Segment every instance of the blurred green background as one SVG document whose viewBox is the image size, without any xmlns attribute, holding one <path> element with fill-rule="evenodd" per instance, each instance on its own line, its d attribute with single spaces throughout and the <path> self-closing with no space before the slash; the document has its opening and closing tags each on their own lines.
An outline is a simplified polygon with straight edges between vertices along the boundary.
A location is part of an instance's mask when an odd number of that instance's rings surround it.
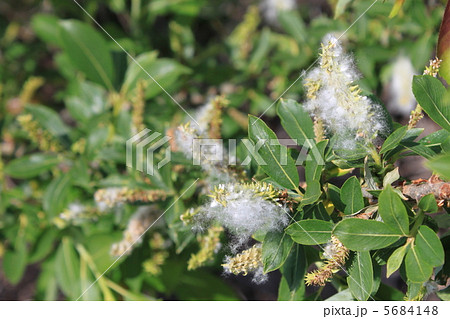
<svg viewBox="0 0 450 319">
<path fill-rule="evenodd" d="M 317 58 L 322 37 L 328 33 L 344 34 L 341 39 L 346 49 L 352 52 L 362 76 L 360 84 L 366 94 L 375 93 L 401 120 L 409 111 L 408 99 L 403 106 L 393 100 L 392 83 L 396 75 L 409 84 L 413 73 L 420 74 L 430 59 L 434 57 L 438 31 L 444 8 L 444 1 L 431 0 L 423 1 L 407 0 L 395 16 L 389 17 L 396 1 L 308 0 L 217 1 L 197 0 L 136 0 L 70 1 L 6 1 L 0 3 L 0 261 L 0 300 L 53 300 L 76 299 L 115 260 L 109 254 L 111 244 L 120 240 L 129 219 L 139 203 L 127 203 L 104 212 L 98 209 L 94 200 L 95 191 L 102 188 L 125 187 L 166 190 L 166 198 L 155 202 L 160 209 L 169 211 L 133 252 L 116 263 L 82 298 L 118 300 L 164 299 L 193 300 L 276 299 L 277 287 L 272 281 L 258 288 L 245 278 L 223 278 L 220 268 L 223 255 L 201 270 L 188 271 L 186 265 L 190 255 L 199 249 L 195 236 L 179 219 L 191 204 L 202 200 L 201 194 L 190 194 L 170 207 L 173 202 L 200 173 L 176 171 L 184 161 L 178 158 L 155 176 L 147 177 L 125 170 L 125 140 L 145 127 L 162 133 L 188 119 L 178 103 L 190 113 L 216 95 L 225 95 L 230 102 L 223 115 L 222 136 L 226 138 L 246 137 L 247 114 L 260 115 L 275 128 L 280 127 L 272 104 L 280 96 L 302 100 L 302 81 L 297 79 Z M 74 205 L 81 205 L 85 213 L 82 217 L 63 219 L 60 214 L 74 209 Z M 399 72 L 395 62 L 403 56 L 413 71 Z M 130 56 L 161 84 L 165 92 L 137 66 Z M 396 92 L 408 96 L 410 92 Z"/>
</svg>

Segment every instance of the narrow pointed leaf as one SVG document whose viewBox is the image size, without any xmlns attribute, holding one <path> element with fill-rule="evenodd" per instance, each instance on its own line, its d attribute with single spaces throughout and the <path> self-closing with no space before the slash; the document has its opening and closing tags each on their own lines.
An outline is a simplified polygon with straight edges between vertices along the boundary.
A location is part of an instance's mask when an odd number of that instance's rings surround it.
<svg viewBox="0 0 450 319">
<path fill-rule="evenodd" d="M 279 144 L 277 137 L 273 131 L 260 119 L 250 115 L 249 118 L 249 137 L 252 142 L 256 144 L 262 139 L 265 143 L 259 148 L 258 153 L 266 163 L 266 165 L 260 165 L 264 172 L 280 185 L 289 189 L 297 189 L 299 184 L 299 178 L 296 166 L 293 160 L 289 155 L 285 146 Z M 283 158 L 286 154 L 287 156 Z"/>
<path fill-rule="evenodd" d="M 5 173 L 10 176 L 16 178 L 26 179 L 38 176 L 40 174 L 49 170 L 53 167 L 60 162 L 60 158 L 53 154 L 31 154 L 33 155 L 28 155 L 15 159 L 8 163 L 4 169 Z"/>
<path fill-rule="evenodd" d="M 100 33 L 89 25 L 79 21 L 71 20 L 61 21 L 60 38 L 65 52 L 69 57 L 72 63 L 91 80 L 104 86 L 109 89 L 113 89 L 113 85 L 114 81 L 113 77 L 114 73 L 112 56 L 110 52 L 106 41 Z"/>
<path fill-rule="evenodd" d="M 65 174 L 53 180 L 47 187 L 44 194 L 43 201 L 43 207 L 48 217 L 52 218 L 58 214 L 61 213 L 67 203 L 68 194 L 69 194 L 71 186 L 71 181 L 72 179 L 71 174 Z"/>
<path fill-rule="evenodd" d="M 309 114 L 303 107 L 302 105 L 293 100 L 290 99 L 286 100 L 281 100 L 281 102 L 277 108 L 277 113 L 281 120 L 282 125 L 291 138 L 295 140 L 297 144 L 301 146 L 306 145 L 310 150 L 314 145 L 314 139 L 315 137 L 314 132 L 313 123 Z"/>
<path fill-rule="evenodd" d="M 291 225 L 286 229 L 286 233 L 290 235 L 294 241 L 300 244 L 309 245 L 315 245 L 322 244 L 328 242 L 331 238 L 331 233 L 334 225 L 330 222 L 319 220 L 310 219 L 308 220 L 302 220 L 295 223 Z"/>
<path fill-rule="evenodd" d="M 387 262 L 387 270 L 386 277 L 390 277 L 396 270 L 398 270 L 402 263 L 407 251 L 408 247 L 408 245 L 404 245 L 398 248 L 392 253 Z"/>
<path fill-rule="evenodd" d="M 419 256 L 416 246 L 411 247 L 406 255 L 405 262 L 405 267 L 408 280 L 417 283 L 422 283 L 428 280 L 432 274 L 433 268 L 432 266 Z"/>
<path fill-rule="evenodd" d="M 381 193 L 379 197 L 379 209 L 378 211 L 384 222 L 389 226 L 395 230 L 400 232 L 402 235 L 407 236 L 409 232 L 409 225 L 407 212 L 405 207 L 402 201 L 399 196 L 395 193 L 390 185 L 387 185 L 385 189 Z"/>
<path fill-rule="evenodd" d="M 333 233 L 348 249 L 356 251 L 366 251 L 375 249 L 379 249 L 387 247 L 397 241 L 402 235 L 385 224 L 381 222 L 372 220 L 366 220 L 354 218 L 348 218 L 350 219 L 345 219 L 337 224 L 333 231 Z"/>
<path fill-rule="evenodd" d="M 77 299 L 81 293 L 80 266 L 79 259 L 75 250 L 74 245 L 72 239 L 65 237 L 62 241 L 56 253 L 55 260 L 55 276 L 59 286 L 66 296 L 73 300 Z"/>
<path fill-rule="evenodd" d="M 405 1 L 406 0 L 396 0 L 394 5 L 389 15 L 389 18 L 394 18 L 399 12 L 403 5 Z"/>
<path fill-rule="evenodd" d="M 439 208 L 436 202 L 436 198 L 435 198 L 434 194 L 428 194 L 421 198 L 418 205 L 420 209 L 421 209 L 425 212 L 430 213 L 435 213 L 437 212 Z"/>
<path fill-rule="evenodd" d="M 339 211 L 344 212 L 345 208 L 345 204 L 342 201 L 340 197 L 341 190 L 336 186 L 332 184 L 328 184 L 328 193 L 333 204 Z"/>
<path fill-rule="evenodd" d="M 348 285 L 352 294 L 357 300 L 361 301 L 365 301 L 369 299 L 374 283 L 374 275 L 373 270 L 372 259 L 369 251 L 364 251 L 358 252 L 353 256 L 350 267 L 348 271 L 349 275 L 347 278 Z"/>
<path fill-rule="evenodd" d="M 431 229 L 427 226 L 423 225 L 419 227 L 417 235 L 416 234 L 415 246 L 417 253 L 420 259 L 435 267 L 442 265 L 444 262 L 444 250 L 441 242 L 436 233 Z"/>
<path fill-rule="evenodd" d="M 384 154 L 388 151 L 393 149 L 398 146 L 398 145 L 403 138 L 405 136 L 408 129 L 407 126 L 402 126 L 396 130 L 390 135 L 388 137 L 383 144 L 381 149 L 379 153 Z"/>
<path fill-rule="evenodd" d="M 350 177 L 352 178 L 347 179 L 341 189 L 340 196 L 342 201 L 346 206 L 344 212 L 347 216 L 348 215 L 355 213 L 363 208 L 364 208 L 364 201 L 362 193 L 361 187 L 358 180 L 355 176 Z"/>
<path fill-rule="evenodd" d="M 264 272 L 270 272 L 275 270 L 279 268 L 283 265 L 287 258 L 293 245 L 293 242 L 289 235 L 284 232 L 269 232 L 265 237 L 263 242 L 262 249 L 262 259 L 264 268 Z"/>
<path fill-rule="evenodd" d="M 282 270 L 283 277 L 285 278 L 289 287 L 290 291 L 297 291 L 304 282 L 304 278 L 306 270 L 306 257 L 303 246 L 299 244 L 294 243 L 289 255 L 284 264 Z"/>
<path fill-rule="evenodd" d="M 441 176 L 447 180 L 450 180 L 450 153 L 446 153 L 435 157 L 426 163 L 427 168 L 428 167 Z"/>
<path fill-rule="evenodd" d="M 413 92 L 418 102 L 424 110 L 430 117 L 430 118 L 444 129 L 450 132 L 450 103 L 445 99 L 446 89 L 439 80 L 429 75 L 424 75 L 422 76 L 414 76 L 413 83 Z"/>
</svg>

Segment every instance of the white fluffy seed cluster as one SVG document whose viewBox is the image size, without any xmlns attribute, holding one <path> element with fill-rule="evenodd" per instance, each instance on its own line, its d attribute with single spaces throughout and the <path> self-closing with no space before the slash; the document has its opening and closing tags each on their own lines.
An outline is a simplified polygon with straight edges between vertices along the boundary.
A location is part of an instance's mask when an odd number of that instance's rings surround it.
<svg viewBox="0 0 450 319">
<path fill-rule="evenodd" d="M 366 96 L 362 96 L 359 87 L 354 83 L 360 78 L 352 57 L 345 53 L 337 38 L 328 34 L 323 41 L 319 65 L 308 73 L 304 82 L 307 93 L 307 100 L 304 106 L 312 116 L 322 120 L 328 132 L 338 136 L 342 147 L 352 149 L 356 142 L 366 144 L 374 139 L 385 127 L 381 106 L 374 104 Z"/>
<path fill-rule="evenodd" d="M 262 0 L 259 5 L 263 18 L 264 16 L 265 21 L 271 24 L 275 25 L 279 24 L 278 20 L 278 16 L 280 12 L 285 11 L 295 10 L 297 8 L 297 4 L 295 0 Z"/>
<path fill-rule="evenodd" d="M 209 138 L 207 132 L 208 126 L 212 119 L 213 109 L 214 109 L 213 104 L 210 102 L 200 107 L 194 115 L 193 119 L 196 120 L 184 125 L 178 127 L 175 132 L 175 141 L 179 150 L 189 159 L 196 158 L 201 155 L 203 160 L 210 161 L 215 154 L 215 151 L 221 150 L 218 145 L 214 147 L 208 146 L 209 147 L 204 146 L 197 150 L 194 147 L 194 141 L 198 139 L 205 139 Z M 215 147 L 219 148 L 216 150 Z"/>
<path fill-rule="evenodd" d="M 236 180 L 223 168 L 227 167 L 229 160 L 228 151 L 224 146 L 222 140 L 212 139 L 208 136 L 208 127 L 212 120 L 212 116 L 214 113 L 214 107 L 212 102 L 208 102 L 197 111 L 194 116 L 195 122 L 192 122 L 178 126 L 174 133 L 176 148 L 183 153 L 186 158 L 191 160 L 195 159 L 199 160 L 202 170 L 208 174 L 207 181 L 209 185 L 216 185 L 219 183 L 228 183 Z"/>
<path fill-rule="evenodd" d="M 223 164 L 227 154 L 226 149 L 224 149 L 222 141 L 210 139 L 196 129 L 191 126 L 193 125 L 184 125 L 178 127 L 175 132 L 175 139 L 178 149 L 189 159 L 199 159 L 202 166 L 205 170 L 209 170 L 211 165 L 219 165 Z"/>
<path fill-rule="evenodd" d="M 392 66 L 392 69 L 390 83 L 390 97 L 388 105 L 389 110 L 393 113 L 404 117 L 408 117 L 415 106 L 416 102 L 411 86 L 413 76 L 417 74 L 413 67 L 411 59 L 401 54 L 395 61 Z"/>
<path fill-rule="evenodd" d="M 123 238 L 120 242 L 113 244 L 110 251 L 110 254 L 117 257 L 123 254 L 127 255 L 131 254 L 134 245 L 141 244 L 143 235 L 152 224 L 155 220 L 156 209 L 155 206 L 141 206 L 132 216 L 129 221 L 126 230 L 124 231 Z"/>
<path fill-rule="evenodd" d="M 213 103 L 210 100 L 209 102 L 199 108 L 194 115 L 194 118 L 196 122 L 191 124 L 193 128 L 194 128 L 198 131 L 201 136 L 207 136 L 207 133 L 208 127 L 212 120 L 213 119 L 214 109 Z"/>
<path fill-rule="evenodd" d="M 201 221 L 214 221 L 218 223 L 229 230 L 233 235 L 234 242 L 231 246 L 232 250 L 236 249 L 246 242 L 252 234 L 258 231 L 266 232 L 281 229 L 288 224 L 288 220 L 287 209 L 284 205 L 267 200 L 258 195 L 256 191 L 248 188 L 240 184 L 222 184 L 217 187 L 223 191 L 219 202 L 216 198 L 201 208 L 203 212 L 195 216 Z"/>
<path fill-rule="evenodd" d="M 106 211 L 114 207 L 118 204 L 117 200 L 119 196 L 121 189 L 122 188 L 116 187 L 109 187 L 96 192 L 94 195 L 94 198 L 98 209 L 102 212 Z"/>
<path fill-rule="evenodd" d="M 86 210 L 86 206 L 78 202 L 73 202 L 69 204 L 67 208 L 64 212 L 60 214 L 60 218 L 61 218 L 67 221 L 74 221 L 78 219 Z"/>
</svg>

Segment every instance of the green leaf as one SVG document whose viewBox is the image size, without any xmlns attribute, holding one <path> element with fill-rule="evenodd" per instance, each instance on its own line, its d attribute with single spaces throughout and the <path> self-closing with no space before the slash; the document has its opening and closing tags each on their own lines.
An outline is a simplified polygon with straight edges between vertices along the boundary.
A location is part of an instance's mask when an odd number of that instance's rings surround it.
<svg viewBox="0 0 450 319">
<path fill-rule="evenodd" d="M 324 203 L 320 201 L 315 205 L 310 205 L 304 208 L 304 219 L 315 219 L 319 220 L 330 221 L 331 219 L 329 214 L 325 208 L 323 204 Z"/>
<path fill-rule="evenodd" d="M 445 138 L 441 144 L 441 149 L 445 152 L 450 152 L 450 137 Z M 434 157 L 437 153 L 441 153 L 439 152 L 435 152 Z"/>
<path fill-rule="evenodd" d="M 60 27 L 58 23 L 59 21 L 57 17 L 53 15 L 41 14 L 36 14 L 32 16 L 31 25 L 33 30 L 39 38 L 48 43 L 58 46 L 62 46 L 60 36 Z"/>
<path fill-rule="evenodd" d="M 413 141 L 418 138 L 423 132 L 424 128 L 414 128 L 406 131 L 406 133 L 403 137 L 400 142 L 396 147 L 391 150 L 386 152 L 384 155 L 384 159 L 387 160 L 391 160 L 391 162 L 393 157 L 395 161 L 399 156 L 399 152 L 400 154 L 406 148 L 410 149 L 413 148 L 419 144 Z M 417 149 L 413 151 L 417 152 Z"/>
<path fill-rule="evenodd" d="M 152 98 L 164 91 L 160 88 L 162 87 L 170 92 L 172 86 L 174 86 L 181 75 L 190 73 L 190 69 L 180 64 L 174 60 L 165 58 L 157 59 L 157 54 L 155 51 L 139 55 L 136 59 L 136 63 L 131 61 L 126 72 L 124 82 L 122 88 L 128 98 L 132 98 L 135 93 L 135 89 L 139 80 L 143 80 L 146 82 L 145 89 L 145 96 L 147 99 Z M 159 85 L 154 81 L 155 79 L 159 84 Z"/>
<path fill-rule="evenodd" d="M 450 301 L 450 286 L 446 288 L 442 290 L 441 290 L 436 293 L 439 298 L 444 301 Z"/>
<path fill-rule="evenodd" d="M 306 288 L 304 283 L 302 283 L 298 290 L 290 290 L 289 285 L 285 277 L 283 277 L 285 276 L 281 277 L 280 283 L 278 291 L 278 296 L 277 300 L 280 301 L 301 301 L 305 300 L 305 292 Z"/>
<path fill-rule="evenodd" d="M 22 279 L 27 263 L 27 251 L 25 245 L 18 245 L 15 250 L 7 250 L 4 254 L 2 258 L 2 265 L 3 271 L 5 275 L 9 282 L 10 282 L 14 285 L 18 283 Z"/>
<path fill-rule="evenodd" d="M 400 291 L 390 286 L 380 282 L 380 286 L 375 296 L 375 299 L 378 300 L 383 301 L 387 300 L 394 301 L 403 301 L 404 299 L 404 294 Z"/>
<path fill-rule="evenodd" d="M 29 104 L 25 106 L 25 110 L 32 115 L 34 120 L 35 120 L 46 129 L 54 136 L 59 136 L 64 135 L 69 133 L 70 129 L 61 119 L 58 113 L 48 107 L 40 105 Z"/>
<path fill-rule="evenodd" d="M 264 172 L 280 185 L 289 189 L 298 189 L 299 179 L 297 169 L 293 160 L 289 155 L 285 146 L 279 144 L 277 137 L 273 131 L 261 120 L 255 116 L 249 115 L 249 137 L 252 142 L 256 144 L 260 141 L 264 141 L 263 145 L 259 148 L 258 152 L 262 159 L 265 161 L 266 165 L 260 165 Z M 282 157 L 287 156 L 286 159 Z"/>
<path fill-rule="evenodd" d="M 53 180 L 47 187 L 44 194 L 43 201 L 43 207 L 47 214 L 50 219 L 61 213 L 67 203 L 68 195 L 70 191 L 71 185 L 71 174 L 67 173 Z"/>
<path fill-rule="evenodd" d="M 79 72 L 79 71 L 76 66 L 74 66 L 68 55 L 63 51 L 56 53 L 54 57 L 54 62 L 56 67 L 59 71 L 59 73 L 66 78 L 69 79 L 73 78 L 73 76 Z M 61 46 L 62 48 L 62 43 Z"/>
<path fill-rule="evenodd" d="M 408 279 L 407 282 L 407 290 L 406 297 L 405 299 L 409 301 L 416 301 L 422 298 L 419 296 L 423 296 L 423 292 L 422 292 L 424 287 L 423 284 L 423 282 L 412 282 L 412 281 Z"/>
<path fill-rule="evenodd" d="M 291 225 L 286 229 L 286 233 L 290 235 L 295 242 L 300 244 L 307 245 L 316 245 L 326 243 L 331 239 L 331 233 L 334 225 L 330 222 L 319 220 L 309 219 L 299 221 Z"/>
<path fill-rule="evenodd" d="M 374 262 L 373 265 L 373 283 L 371 293 L 370 291 L 371 296 L 375 295 L 378 291 L 380 287 L 381 283 L 381 265 L 378 264 L 378 262 Z"/>
<path fill-rule="evenodd" d="M 37 241 L 32 250 L 29 257 L 29 263 L 34 263 L 43 259 L 53 250 L 55 242 L 57 238 L 58 231 L 54 228 L 49 228 L 51 229 L 46 228 L 40 235 L 37 240 Z"/>
<path fill-rule="evenodd" d="M 72 177 L 72 182 L 73 186 L 78 186 L 83 188 L 88 191 L 92 191 L 92 185 L 90 182 L 90 180 L 92 176 L 90 172 L 89 163 L 89 161 L 84 158 L 82 158 L 74 162 L 71 171 Z"/>
<path fill-rule="evenodd" d="M 396 181 L 400 178 L 399 169 L 397 166 L 395 169 L 391 171 L 386 174 L 383 180 L 383 186 L 384 188 Z"/>
<path fill-rule="evenodd" d="M 395 231 L 385 224 L 381 222 L 372 220 L 366 220 L 354 218 L 348 218 L 338 223 L 332 232 L 348 249 L 356 251 L 367 251 L 386 247 L 397 241 L 401 236 L 401 234 Z"/>
<path fill-rule="evenodd" d="M 450 138 L 450 132 L 446 130 L 442 129 L 425 136 L 421 139 L 418 141 L 422 144 L 426 146 L 438 146 L 442 144 L 442 142 Z"/>
<path fill-rule="evenodd" d="M 447 232 L 441 239 L 441 243 L 445 250 L 445 260 L 444 264 L 437 274 L 436 275 L 435 280 L 440 284 L 445 284 L 450 276 L 450 232 Z M 447 227 L 450 227 L 450 226 L 447 225 Z"/>
<path fill-rule="evenodd" d="M 424 110 L 430 117 L 430 118 L 444 129 L 450 132 L 450 106 L 445 99 L 446 89 L 438 79 L 428 75 L 424 75 L 422 76 L 414 76 L 413 83 L 413 92 L 418 102 Z"/>
<path fill-rule="evenodd" d="M 437 267 L 444 263 L 444 250 L 441 242 L 436 233 L 431 229 L 427 226 L 423 225 L 419 227 L 419 229 L 415 241 L 415 247 L 419 258 L 432 266 Z"/>
<path fill-rule="evenodd" d="M 408 249 L 408 245 L 404 245 L 398 248 L 392 253 L 387 262 L 387 270 L 386 277 L 390 277 L 396 270 L 398 270 L 402 263 Z"/>
<path fill-rule="evenodd" d="M 347 278 L 348 285 L 352 294 L 356 299 L 360 301 L 364 301 L 368 300 L 373 289 L 374 283 L 374 275 L 373 270 L 372 259 L 369 251 L 362 251 L 356 253 L 352 258 L 350 266 L 348 270 L 349 275 Z"/>
<path fill-rule="evenodd" d="M 297 41 L 301 43 L 306 42 L 306 30 L 304 22 L 301 17 L 299 13 L 294 10 L 279 10 L 278 15 L 278 20 L 285 31 L 293 37 Z"/>
<path fill-rule="evenodd" d="M 400 142 L 403 138 L 407 132 L 408 128 L 407 126 L 403 126 L 397 129 L 390 135 L 388 137 L 383 144 L 381 150 L 380 149 L 380 154 L 384 154 L 388 151 L 393 149 L 398 146 Z"/>
<path fill-rule="evenodd" d="M 446 153 L 439 156 L 437 156 L 427 162 L 425 165 L 439 175 L 447 180 L 450 180 L 450 153 Z"/>
<path fill-rule="evenodd" d="M 347 6 L 352 0 L 338 0 L 336 3 L 334 10 L 334 19 L 336 19 L 342 15 L 344 13 Z"/>
<path fill-rule="evenodd" d="M 415 154 L 416 155 L 421 156 L 427 159 L 429 159 L 435 156 L 436 156 L 436 152 L 432 149 L 419 143 L 415 142 L 404 142 L 406 143 L 401 142 L 400 145 L 404 147 L 407 150 L 411 151 L 414 154 L 408 154 L 406 155 L 411 155 Z"/>
<path fill-rule="evenodd" d="M 43 300 L 52 301 L 57 300 L 58 293 L 58 289 L 54 269 L 54 262 L 55 258 L 51 257 L 42 262 L 40 266 L 40 271 L 39 278 L 36 284 L 36 300 Z"/>
<path fill-rule="evenodd" d="M 367 148 L 359 143 L 356 143 L 354 149 L 346 149 L 340 145 L 344 145 L 340 142 L 341 137 L 335 134 L 330 140 L 330 144 L 334 145 L 333 150 L 334 154 L 345 161 L 334 161 L 336 165 L 342 168 L 341 166 L 348 166 L 344 168 L 349 168 L 349 161 L 351 167 L 363 167 L 363 160 L 367 155 Z M 355 166 L 360 165 L 362 166 Z"/>
<path fill-rule="evenodd" d="M 103 149 L 109 135 L 109 131 L 108 127 L 94 127 L 90 132 L 86 139 L 86 145 L 84 154 L 87 158 L 91 159 L 96 153 Z"/>
<path fill-rule="evenodd" d="M 35 177 L 49 170 L 60 162 L 60 160 L 57 155 L 51 154 L 31 154 L 33 155 L 28 155 L 15 159 L 8 163 L 4 169 L 4 172 L 8 175 L 14 178 L 27 179 Z"/>
<path fill-rule="evenodd" d="M 71 83 L 69 92 L 65 99 L 65 105 L 72 116 L 83 125 L 87 125 L 87 121 L 96 115 L 102 114 L 106 111 L 108 103 L 107 92 L 100 85 L 86 81 L 78 81 Z"/>
<path fill-rule="evenodd" d="M 439 208 L 436 202 L 436 198 L 435 198 L 434 194 L 428 194 L 421 198 L 418 204 L 419 208 L 428 213 L 435 213 L 437 212 Z"/>
<path fill-rule="evenodd" d="M 279 268 L 283 265 L 286 260 L 293 245 L 292 239 L 284 232 L 269 232 L 265 237 L 263 242 L 262 249 L 262 260 L 264 267 L 264 271 L 265 273 L 273 271 Z"/>
<path fill-rule="evenodd" d="M 282 268 L 282 273 L 287 282 L 290 292 L 297 291 L 304 283 L 304 278 L 306 270 L 306 257 L 303 246 L 296 243 L 294 243 L 289 255 L 284 264 Z"/>
<path fill-rule="evenodd" d="M 84 241 L 85 246 L 95 264 L 96 268 L 99 273 L 103 273 L 105 271 L 111 266 L 115 259 L 111 256 L 110 252 L 112 244 L 120 241 L 122 237 L 122 233 L 118 231 L 105 234 L 99 233 L 86 237 Z M 113 269 L 119 265 L 120 265 L 120 260 L 111 267 Z"/>
<path fill-rule="evenodd" d="M 394 18 L 399 12 L 403 5 L 405 1 L 406 0 L 396 0 L 394 5 L 389 15 L 389 18 Z"/>
<path fill-rule="evenodd" d="M 312 204 L 316 202 L 320 197 L 322 193 L 321 189 L 321 185 L 319 181 L 313 180 L 308 183 L 305 194 L 301 202 L 301 206 L 304 206 Z"/>
<path fill-rule="evenodd" d="M 324 300 L 327 301 L 353 301 L 355 300 L 349 288 L 342 290 L 339 292 Z"/>
<path fill-rule="evenodd" d="M 271 48 L 271 35 L 272 33 L 269 28 L 265 27 L 261 33 L 261 35 L 259 38 L 258 43 L 252 53 L 248 67 L 249 72 L 253 74 L 258 74 L 265 65 L 266 57 L 268 53 Z"/>
<path fill-rule="evenodd" d="M 428 280 L 432 274 L 433 267 L 420 257 L 417 251 L 417 246 L 412 246 L 406 254 L 405 263 L 406 274 L 409 281 L 416 283 L 422 283 Z"/>
<path fill-rule="evenodd" d="M 378 203 L 379 207 L 378 211 L 384 222 L 386 224 L 390 227 L 396 231 L 400 232 L 402 235 L 407 236 L 409 232 L 409 226 L 408 215 L 405 207 L 401 199 L 394 191 L 390 185 L 387 185 L 381 193 L 379 197 Z"/>
<path fill-rule="evenodd" d="M 358 180 L 355 176 L 353 176 L 346 180 L 341 189 L 340 194 L 341 201 L 346 205 L 344 212 L 346 216 L 347 215 L 353 214 L 364 208 L 364 201 L 362 193 L 361 187 Z"/>
<path fill-rule="evenodd" d="M 328 141 L 324 140 L 316 144 L 312 144 L 312 148 L 309 149 L 309 154 L 306 161 L 305 166 L 305 179 L 308 184 L 311 181 L 320 181 L 321 174 L 323 169 L 325 165 L 324 160 L 324 154 L 326 146 Z"/>
<path fill-rule="evenodd" d="M 79 259 L 74 246 L 72 239 L 68 237 L 64 237 L 56 253 L 55 264 L 55 274 L 57 281 L 58 285 L 67 297 L 73 300 L 75 300 L 80 296 L 81 292 L 80 269 L 80 264 Z"/>
<path fill-rule="evenodd" d="M 315 146 L 314 139 L 315 137 L 313 123 L 309 114 L 303 107 L 302 105 L 291 99 L 285 100 L 282 99 L 280 104 L 278 104 L 277 113 L 281 120 L 281 123 L 283 127 L 292 139 L 294 139 L 299 146 L 305 145 L 311 150 Z"/>
<path fill-rule="evenodd" d="M 113 77 L 114 73 L 112 57 L 107 43 L 99 32 L 87 24 L 76 20 L 60 21 L 61 29 L 60 36 L 65 54 L 67 54 L 71 63 L 86 75 L 90 80 L 103 85 L 110 90 L 112 90 L 114 81 Z"/>
<path fill-rule="evenodd" d="M 344 212 L 345 208 L 345 204 L 342 201 L 340 197 L 341 190 L 336 186 L 332 184 L 328 184 L 328 193 L 332 202 L 336 209 L 342 212 Z"/>
<path fill-rule="evenodd" d="M 82 301 L 92 301 L 101 300 L 101 296 L 99 286 L 94 284 L 96 278 L 93 275 L 89 268 L 87 263 L 84 259 L 80 259 L 80 281 L 81 291 L 85 292 L 81 298 Z M 105 299 L 110 300 L 112 299 L 112 294 L 111 290 L 106 293 Z M 108 296 L 109 293 L 111 296 Z"/>
</svg>

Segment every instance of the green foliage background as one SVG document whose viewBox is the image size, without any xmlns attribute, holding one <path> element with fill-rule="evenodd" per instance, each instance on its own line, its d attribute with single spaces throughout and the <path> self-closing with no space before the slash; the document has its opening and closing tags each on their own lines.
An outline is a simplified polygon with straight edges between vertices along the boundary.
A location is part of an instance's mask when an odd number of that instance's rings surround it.
<svg viewBox="0 0 450 319">
<path fill-rule="evenodd" d="M 300 101 L 304 96 L 301 81 L 293 82 L 316 60 L 322 36 L 330 32 L 347 31 L 344 39 L 346 50 L 353 52 L 363 78 L 359 83 L 365 93 L 382 96 L 383 86 L 389 82 L 391 63 L 400 53 L 408 54 L 416 70 L 422 70 L 433 56 L 444 6 L 442 1 L 407 1 L 395 18 L 388 18 L 395 1 L 378 2 L 365 14 L 359 17 L 374 1 L 301 1 L 298 10 L 281 12 L 276 23 L 268 23 L 261 15 L 257 4 L 250 1 L 134 0 L 79 1 L 86 13 L 73 1 L 42 0 L 1 3 L 0 38 L 0 128 L 2 139 L 0 170 L 0 247 L 3 275 L 11 285 L 19 284 L 33 268 L 39 272 L 32 298 L 37 300 L 76 299 L 94 282 L 82 300 L 142 300 L 165 299 L 196 300 L 232 300 L 258 297 L 254 291 L 243 297 L 240 282 L 225 280 L 221 275 L 222 254 L 210 266 L 194 271 L 187 271 L 187 259 L 199 249 L 194 233 L 179 219 L 182 213 L 204 200 L 195 189 L 174 202 L 203 173 L 194 169 L 182 174 L 176 174 L 175 166 L 187 164 L 183 157 L 175 154 L 172 162 L 152 177 L 125 168 L 125 142 L 133 133 L 132 105 L 138 93 L 138 82 L 145 83 L 145 105 L 140 124 L 160 133 L 183 122 L 186 113 L 133 62 L 134 58 L 189 112 L 207 101 L 208 95 L 225 94 L 230 103 L 223 116 L 222 138 L 257 138 L 257 133 L 247 132 L 247 114 L 258 116 L 264 112 L 264 120 L 273 128 L 278 127 L 277 106 L 266 109 L 290 86 L 284 98 Z M 73 201 L 95 208 L 94 193 L 98 188 L 123 187 L 165 190 L 168 199 L 155 203 L 166 214 L 132 254 L 116 261 L 109 254 L 111 244 L 119 240 L 136 205 L 124 205 L 112 212 L 74 223 L 62 220 L 59 216 Z M 281 271 L 284 276 L 280 285 L 279 299 L 320 299 L 320 292 L 305 297 L 290 266 L 294 257 L 288 248 L 289 260 Z M 167 243 L 168 256 L 156 274 L 147 272 L 143 264 L 156 253 L 149 243 L 152 232 L 158 232 Z M 55 148 L 45 148 L 27 134 L 17 120 L 18 115 L 30 114 L 42 129 L 51 135 L 45 137 Z M 385 142 L 382 151 L 394 158 L 399 150 L 395 149 L 407 134 L 399 128 L 390 136 L 392 147 Z M 376 299 L 403 299 L 405 294 L 382 283 Z M 308 263 L 297 265 L 305 273 L 307 265 L 318 259 L 317 253 L 305 246 L 294 244 L 299 256 L 306 254 Z M 430 166 L 449 178 L 448 153 L 430 162 Z M 287 231 L 295 242 L 308 245 L 294 224 Z M 342 298 L 349 298 L 344 289 L 348 283 L 337 279 L 333 284 Z M 357 179 L 354 186 L 350 178 L 340 191 L 361 192 Z M 358 258 L 371 269 L 373 260 L 367 252 L 358 252 Z M 445 120 L 433 117 L 426 101 L 420 102 L 431 118 L 445 129 Z M 283 115 L 283 107 L 278 107 L 281 122 L 289 135 L 289 118 Z M 320 221 L 330 234 L 318 242 L 326 242 L 333 231 L 329 221 Z M 406 270 L 416 267 L 409 251 L 406 255 Z M 420 78 L 415 83 L 438 87 L 432 79 Z M 247 169 L 248 176 L 263 173 L 254 165 Z M 426 236 L 430 228 L 421 225 L 418 231 Z M 365 299 L 369 297 L 353 292 L 350 298 Z M 376 286 L 370 273 L 365 286 Z M 360 242 L 359 238 L 350 237 L 347 242 L 350 249 L 353 242 Z M 387 187 L 380 196 L 394 196 Z M 266 270 L 276 270 L 280 265 L 266 265 Z M 392 199 L 395 205 L 403 205 L 401 199 Z M 108 273 L 96 282 L 96 278 L 107 269 Z M 100 24 L 103 30 L 90 19 L 88 13 Z M 421 133 L 408 131 L 411 136 L 416 137 Z M 341 196 L 347 211 L 346 196 Z M 360 221 L 347 219 L 346 224 Z M 29 84 L 39 82 L 35 89 Z"/>
</svg>

